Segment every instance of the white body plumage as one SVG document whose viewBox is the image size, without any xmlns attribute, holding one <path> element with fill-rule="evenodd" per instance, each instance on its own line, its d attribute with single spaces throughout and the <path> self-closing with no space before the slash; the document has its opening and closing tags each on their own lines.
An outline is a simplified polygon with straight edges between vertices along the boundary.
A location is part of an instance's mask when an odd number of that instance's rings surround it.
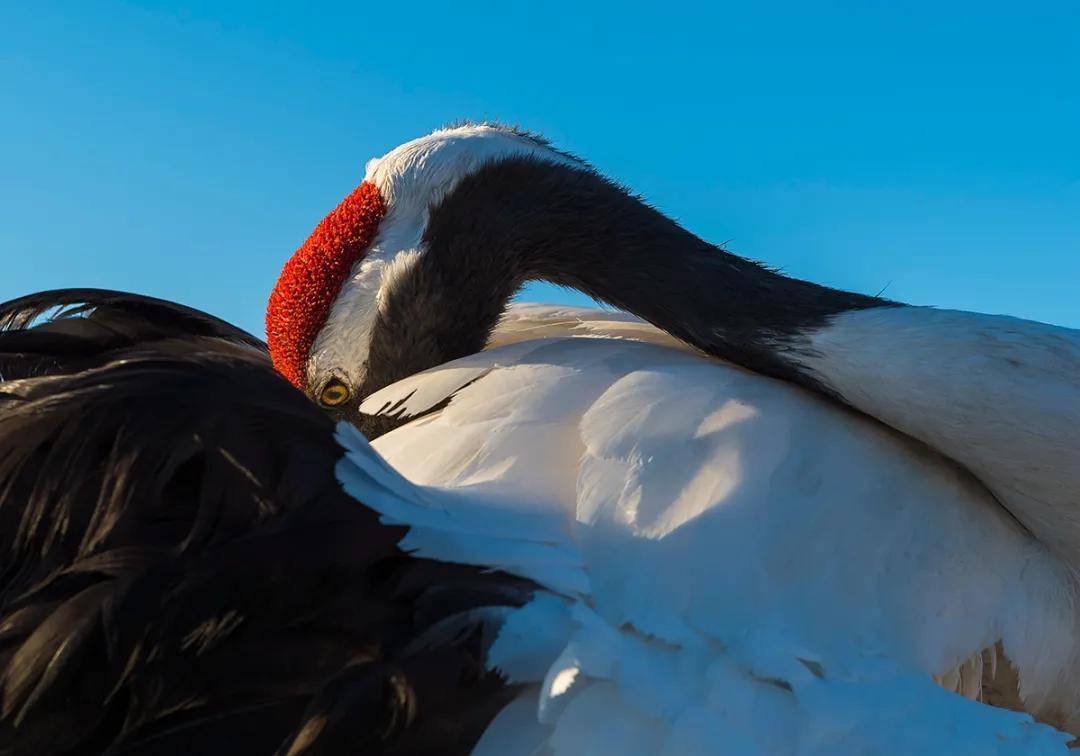
<svg viewBox="0 0 1080 756">
<path fill-rule="evenodd" d="M 414 525 L 404 544 L 425 556 L 508 569 L 550 589 L 503 622 L 491 659 L 514 680 L 538 682 L 541 692 L 504 712 L 480 746 L 485 753 L 527 752 L 541 742 L 557 753 L 1063 753 L 1065 737 L 1018 714 L 977 704 L 933 685 L 932 677 L 952 670 L 999 640 L 1018 671 L 1027 708 L 1066 722 L 1080 707 L 1080 631 L 1072 570 L 1014 522 L 980 483 L 951 463 L 883 426 L 794 387 L 697 354 L 648 325 L 611 313 L 520 307 L 511 310 L 487 351 L 406 379 L 368 398 L 362 409 L 420 415 L 451 396 L 448 405 L 380 438 L 374 446 L 397 473 L 352 432 L 342 431 L 351 455 L 338 468 L 346 489 L 393 521 Z M 969 696 L 978 692 L 978 668 L 970 663 L 953 683 Z"/>
</svg>

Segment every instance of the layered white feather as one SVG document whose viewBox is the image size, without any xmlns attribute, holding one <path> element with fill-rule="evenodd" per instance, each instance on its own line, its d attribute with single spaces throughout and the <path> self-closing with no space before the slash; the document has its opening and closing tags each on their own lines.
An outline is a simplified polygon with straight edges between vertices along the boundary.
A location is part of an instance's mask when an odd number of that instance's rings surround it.
<svg viewBox="0 0 1080 756">
<path fill-rule="evenodd" d="M 898 307 L 844 313 L 810 336 L 806 348 L 791 355 L 856 408 L 935 448 L 970 469 L 1033 533 L 1080 569 L 1080 331 L 1010 317 L 919 307 Z"/>
<path fill-rule="evenodd" d="M 984 489 L 955 467 L 884 427 L 781 383 L 668 346 L 651 328 L 622 316 L 534 310 L 510 317 L 496 348 L 390 386 L 369 403 L 414 415 L 448 404 L 375 442 L 390 467 L 356 434 L 341 434 L 349 453 L 338 470 L 347 490 L 397 523 L 412 525 L 406 546 L 426 556 L 514 570 L 552 589 L 506 620 L 490 656 L 512 679 L 538 682 L 538 697 L 504 714 L 519 724 L 524 705 L 536 714 L 528 731 L 497 720 L 481 747 L 491 753 L 527 752 L 541 742 L 557 753 L 1062 753 L 1065 737 L 1019 714 L 977 704 L 936 687 L 932 681 L 999 640 L 1018 671 L 1029 708 L 1068 719 L 1080 706 L 1080 637 L 1072 572 L 1013 522 Z M 545 337 L 525 342 L 517 337 L 527 330 Z"/>
</svg>

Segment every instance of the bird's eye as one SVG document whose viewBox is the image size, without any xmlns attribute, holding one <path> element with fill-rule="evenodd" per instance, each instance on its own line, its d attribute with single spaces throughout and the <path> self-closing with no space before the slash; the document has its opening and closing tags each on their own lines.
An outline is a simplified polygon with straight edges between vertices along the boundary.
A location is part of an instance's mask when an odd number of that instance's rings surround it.
<svg viewBox="0 0 1080 756">
<path fill-rule="evenodd" d="M 318 399 L 320 404 L 329 407 L 336 407 L 348 401 L 350 397 L 350 390 L 344 383 L 337 379 L 331 379 L 320 391 Z"/>
</svg>

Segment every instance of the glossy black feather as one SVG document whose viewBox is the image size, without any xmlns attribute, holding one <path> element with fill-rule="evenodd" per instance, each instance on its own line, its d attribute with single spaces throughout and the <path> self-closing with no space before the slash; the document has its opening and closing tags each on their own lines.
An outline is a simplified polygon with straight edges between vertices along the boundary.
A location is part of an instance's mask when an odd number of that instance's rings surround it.
<svg viewBox="0 0 1080 756">
<path fill-rule="evenodd" d="M 219 320 L 169 303 L 120 293 L 80 290 L 40 294 L 0 306 L 0 474 L 0 753 L 232 754 L 313 753 L 465 753 L 513 692 L 483 666 L 484 633 L 474 626 L 439 644 L 409 644 L 435 623 L 472 608 L 521 604 L 532 590 L 525 580 L 412 558 L 396 547 L 405 530 L 380 524 L 375 514 L 341 492 L 332 472 L 340 451 L 332 437 L 332 422 L 272 370 L 260 341 Z"/>
<path fill-rule="evenodd" d="M 9 380 L 46 374 L 53 371 L 70 372 L 88 367 L 107 359 L 111 351 L 173 338 L 210 337 L 263 349 L 263 342 L 231 324 L 191 308 L 150 297 L 114 291 L 88 288 L 47 291 L 25 296 L 0 305 L 0 379 Z"/>
</svg>

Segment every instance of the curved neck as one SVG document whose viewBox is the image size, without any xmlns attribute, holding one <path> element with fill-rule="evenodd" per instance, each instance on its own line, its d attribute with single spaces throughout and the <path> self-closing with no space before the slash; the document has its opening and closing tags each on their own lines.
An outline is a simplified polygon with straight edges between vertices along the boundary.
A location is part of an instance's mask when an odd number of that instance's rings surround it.
<svg viewBox="0 0 1080 756">
<path fill-rule="evenodd" d="M 467 177 L 432 211 L 423 240 L 425 250 L 409 274 L 398 279 L 384 302 L 372 339 L 365 394 L 405 376 L 482 349 L 511 297 L 528 280 L 542 280 L 574 289 L 636 315 L 703 351 L 769 375 L 821 387 L 783 354 L 799 346 L 802 334 L 821 327 L 831 316 L 844 311 L 890 305 L 889 301 L 832 289 L 784 276 L 704 241 L 621 188 L 590 170 L 525 158 L 496 162 Z"/>
</svg>

